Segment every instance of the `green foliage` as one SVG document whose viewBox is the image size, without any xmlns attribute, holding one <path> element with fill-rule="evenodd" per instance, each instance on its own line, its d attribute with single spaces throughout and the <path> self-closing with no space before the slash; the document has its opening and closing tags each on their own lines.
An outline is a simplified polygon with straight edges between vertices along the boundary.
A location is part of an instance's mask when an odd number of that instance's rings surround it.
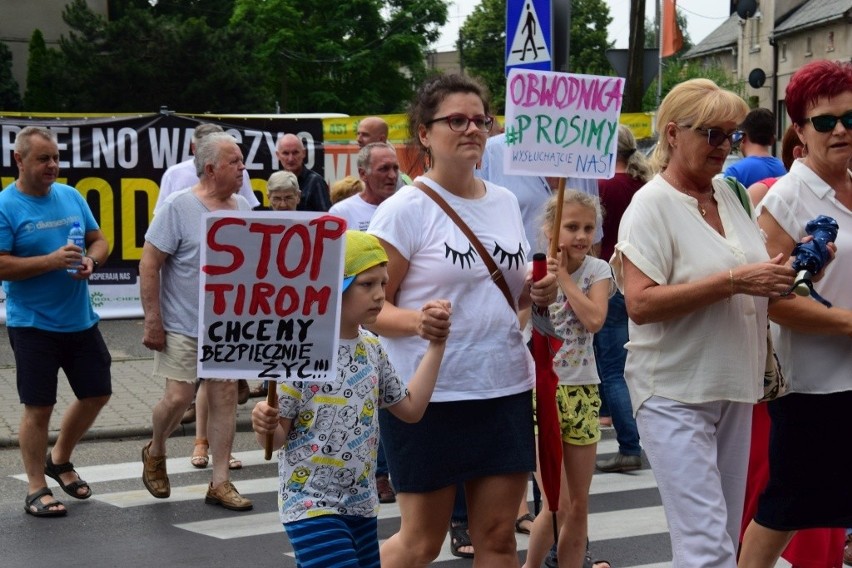
<svg viewBox="0 0 852 568">
<path fill-rule="evenodd" d="M 460 30 L 460 38 L 456 45 L 461 57 L 461 62 L 465 71 L 476 78 L 488 88 L 493 113 L 502 114 L 505 103 L 505 80 L 506 4 L 504 0 L 482 0 L 465 21 Z"/>
<path fill-rule="evenodd" d="M 64 64 L 61 71 L 63 90 L 60 110 L 79 112 L 132 112 L 155 111 L 163 105 L 182 112 L 245 113 L 272 112 L 272 97 L 256 83 L 257 69 L 253 67 L 244 39 L 251 36 L 238 28 L 211 28 L 204 19 L 160 16 L 149 10 L 128 5 L 123 7 L 123 16 L 109 22 L 92 12 L 83 0 L 74 0 L 62 14 L 72 31 L 60 41 Z"/>
<path fill-rule="evenodd" d="M 54 72 L 57 59 L 55 52 L 47 49 L 42 31 L 35 29 L 30 40 L 26 91 L 24 97 L 24 109 L 28 111 L 49 111 L 56 108 L 56 97 L 58 84 Z"/>
<path fill-rule="evenodd" d="M 265 86 L 274 91 L 283 112 L 313 112 L 334 111 L 354 114 L 400 112 L 426 73 L 425 54 L 429 44 L 439 37 L 440 27 L 446 22 L 447 10 L 444 0 L 351 0 L 343 3 L 338 0 L 267 0 L 261 3 L 251 0 L 236 0 L 231 25 L 240 25 L 252 30 L 258 39 L 255 54 L 264 72 Z"/>
<path fill-rule="evenodd" d="M 745 98 L 744 85 L 733 78 L 724 68 L 717 66 L 705 66 L 702 62 L 694 60 L 680 61 L 675 58 L 665 60 L 663 76 L 661 101 L 673 87 L 680 83 L 693 78 L 706 78 L 711 80 L 721 87 L 732 91 Z M 657 89 L 657 80 L 654 80 L 643 98 L 643 111 L 655 111 L 657 107 L 656 95 Z"/>
<path fill-rule="evenodd" d="M 61 38 L 50 78 L 58 88 L 52 88 L 53 102 L 38 104 L 45 110 L 71 112 L 152 112 L 163 106 L 184 113 L 247 113 L 304 112 L 387 113 L 401 111 L 426 73 L 425 56 L 429 44 L 436 40 L 447 17 L 446 0 L 157 0 L 153 5 L 147 0 L 109 0 L 109 21 L 93 12 L 84 0 L 71 0 L 62 13 L 71 31 Z"/>
<path fill-rule="evenodd" d="M 613 43 L 607 41 L 608 32 L 607 28 L 612 21 L 607 4 L 602 0 L 574 0 L 572 4 L 571 36 L 569 70 L 574 73 L 579 73 L 601 75 L 614 75 L 605 54 L 606 49 L 613 47 Z"/>
<path fill-rule="evenodd" d="M 482 0 L 465 21 L 461 29 L 462 38 L 457 46 L 462 55 L 462 62 L 467 72 L 481 81 L 488 87 L 494 112 L 499 113 L 505 104 L 505 51 L 506 5 L 504 0 Z M 612 71 L 604 51 L 612 45 L 607 41 L 607 27 L 611 21 L 608 7 L 603 0 L 573 0 L 572 8 L 569 69 L 575 73 L 611 75 Z"/>
<path fill-rule="evenodd" d="M 0 110 L 15 111 L 21 110 L 22 106 L 22 101 L 19 90 L 19 86 L 12 74 L 12 54 L 5 43 L 0 42 Z"/>
<path fill-rule="evenodd" d="M 112 20 L 117 20 L 122 18 L 136 10 L 142 10 L 147 11 L 157 16 L 163 16 L 170 19 L 181 19 L 194 18 L 204 20 L 210 27 L 219 28 L 227 26 L 233 11 L 234 0 L 156 0 L 153 7 L 149 0 L 108 0 L 109 13 Z"/>
</svg>

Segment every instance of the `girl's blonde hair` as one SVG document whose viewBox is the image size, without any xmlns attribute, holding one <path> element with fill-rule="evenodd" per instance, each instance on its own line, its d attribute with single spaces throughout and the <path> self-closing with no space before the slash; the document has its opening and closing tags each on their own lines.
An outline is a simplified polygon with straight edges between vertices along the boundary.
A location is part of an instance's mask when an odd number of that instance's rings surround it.
<svg viewBox="0 0 852 568">
<path fill-rule="evenodd" d="M 597 229 L 597 220 L 601 218 L 601 211 L 600 200 L 596 197 L 576 190 L 566 189 L 564 193 L 563 206 L 572 204 L 576 204 L 594 211 Z M 558 200 L 558 194 L 555 193 L 546 203 L 542 215 L 542 233 L 545 237 L 552 229 L 554 222 Z"/>
<path fill-rule="evenodd" d="M 646 183 L 652 176 L 651 168 L 642 152 L 638 150 L 636 141 L 634 135 L 627 126 L 620 124 L 618 128 L 617 151 L 617 159 L 624 162 L 626 166 L 626 173 L 632 178 Z"/>
</svg>

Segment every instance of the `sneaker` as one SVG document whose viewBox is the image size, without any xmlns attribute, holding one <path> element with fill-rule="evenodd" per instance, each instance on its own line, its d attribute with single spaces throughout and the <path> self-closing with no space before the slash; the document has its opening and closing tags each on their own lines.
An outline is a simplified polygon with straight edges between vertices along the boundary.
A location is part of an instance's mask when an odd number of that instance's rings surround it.
<svg viewBox="0 0 852 568">
<path fill-rule="evenodd" d="M 558 568 L 558 560 L 557 556 L 556 545 L 554 544 L 549 551 L 545 559 L 544 564 L 545 568 Z"/>
<path fill-rule="evenodd" d="M 253 504 L 251 500 L 241 496 L 230 480 L 223 483 L 216 489 L 214 489 L 211 481 L 205 499 L 205 503 L 210 504 L 217 504 L 227 509 L 237 511 L 245 511 L 253 509 Z"/>
<path fill-rule="evenodd" d="M 596 468 L 601 471 L 609 473 L 616 472 L 625 472 L 637 470 L 642 468 L 641 456 L 630 456 L 618 453 L 610 459 L 596 462 Z"/>
<path fill-rule="evenodd" d="M 394 490 L 387 475 L 378 475 L 376 478 L 376 485 L 380 503 L 394 503 L 396 500 Z"/>
<path fill-rule="evenodd" d="M 151 457 L 149 453 L 151 442 L 142 449 L 143 470 L 142 479 L 144 485 L 151 495 L 156 498 L 168 498 L 170 495 L 170 484 L 166 468 L 166 456 Z"/>
</svg>

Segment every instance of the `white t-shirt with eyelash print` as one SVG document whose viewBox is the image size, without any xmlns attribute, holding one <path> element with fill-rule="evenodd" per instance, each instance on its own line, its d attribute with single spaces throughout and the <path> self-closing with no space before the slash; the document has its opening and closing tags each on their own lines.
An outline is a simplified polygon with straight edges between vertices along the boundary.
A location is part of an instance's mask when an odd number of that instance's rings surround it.
<svg viewBox="0 0 852 568">
<path fill-rule="evenodd" d="M 490 277 L 489 272 L 471 244 L 458 227 L 434 201 L 416 187 L 406 186 L 381 204 L 372 219 L 368 231 L 390 244 L 409 262 L 408 271 L 400 284 L 395 304 L 402 308 L 419 310 L 430 299 L 449 299 L 452 303 L 452 326 L 435 391 L 431 400 L 436 402 L 496 398 L 530 390 L 534 383 L 533 363 L 523 339 L 516 314 Z M 502 271 L 516 302 L 521 294 L 526 274 L 529 251 L 517 199 L 508 189 L 486 182 L 486 196 L 476 199 L 465 199 L 457 197 L 426 177 L 417 179 L 430 186 L 444 198 L 477 236 Z M 428 344 L 417 336 L 398 338 L 381 338 L 403 381 L 409 381 Z"/>
</svg>

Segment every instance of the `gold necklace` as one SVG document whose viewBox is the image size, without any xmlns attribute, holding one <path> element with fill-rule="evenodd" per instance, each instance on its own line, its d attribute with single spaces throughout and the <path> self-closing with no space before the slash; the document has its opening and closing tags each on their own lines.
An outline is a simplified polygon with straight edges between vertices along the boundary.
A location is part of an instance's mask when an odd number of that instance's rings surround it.
<svg viewBox="0 0 852 568">
<path fill-rule="evenodd" d="M 706 217 L 707 210 L 702 203 L 701 199 L 692 193 L 691 190 L 679 188 L 676 183 L 672 175 L 667 171 L 662 173 L 662 177 L 666 178 L 673 187 L 691 197 L 697 201 L 697 206 L 702 217 Z M 713 191 L 711 185 L 711 190 L 706 194 L 710 197 L 703 202 L 705 204 L 713 200 Z M 700 196 L 705 194 L 698 193 L 699 197 Z"/>
</svg>

